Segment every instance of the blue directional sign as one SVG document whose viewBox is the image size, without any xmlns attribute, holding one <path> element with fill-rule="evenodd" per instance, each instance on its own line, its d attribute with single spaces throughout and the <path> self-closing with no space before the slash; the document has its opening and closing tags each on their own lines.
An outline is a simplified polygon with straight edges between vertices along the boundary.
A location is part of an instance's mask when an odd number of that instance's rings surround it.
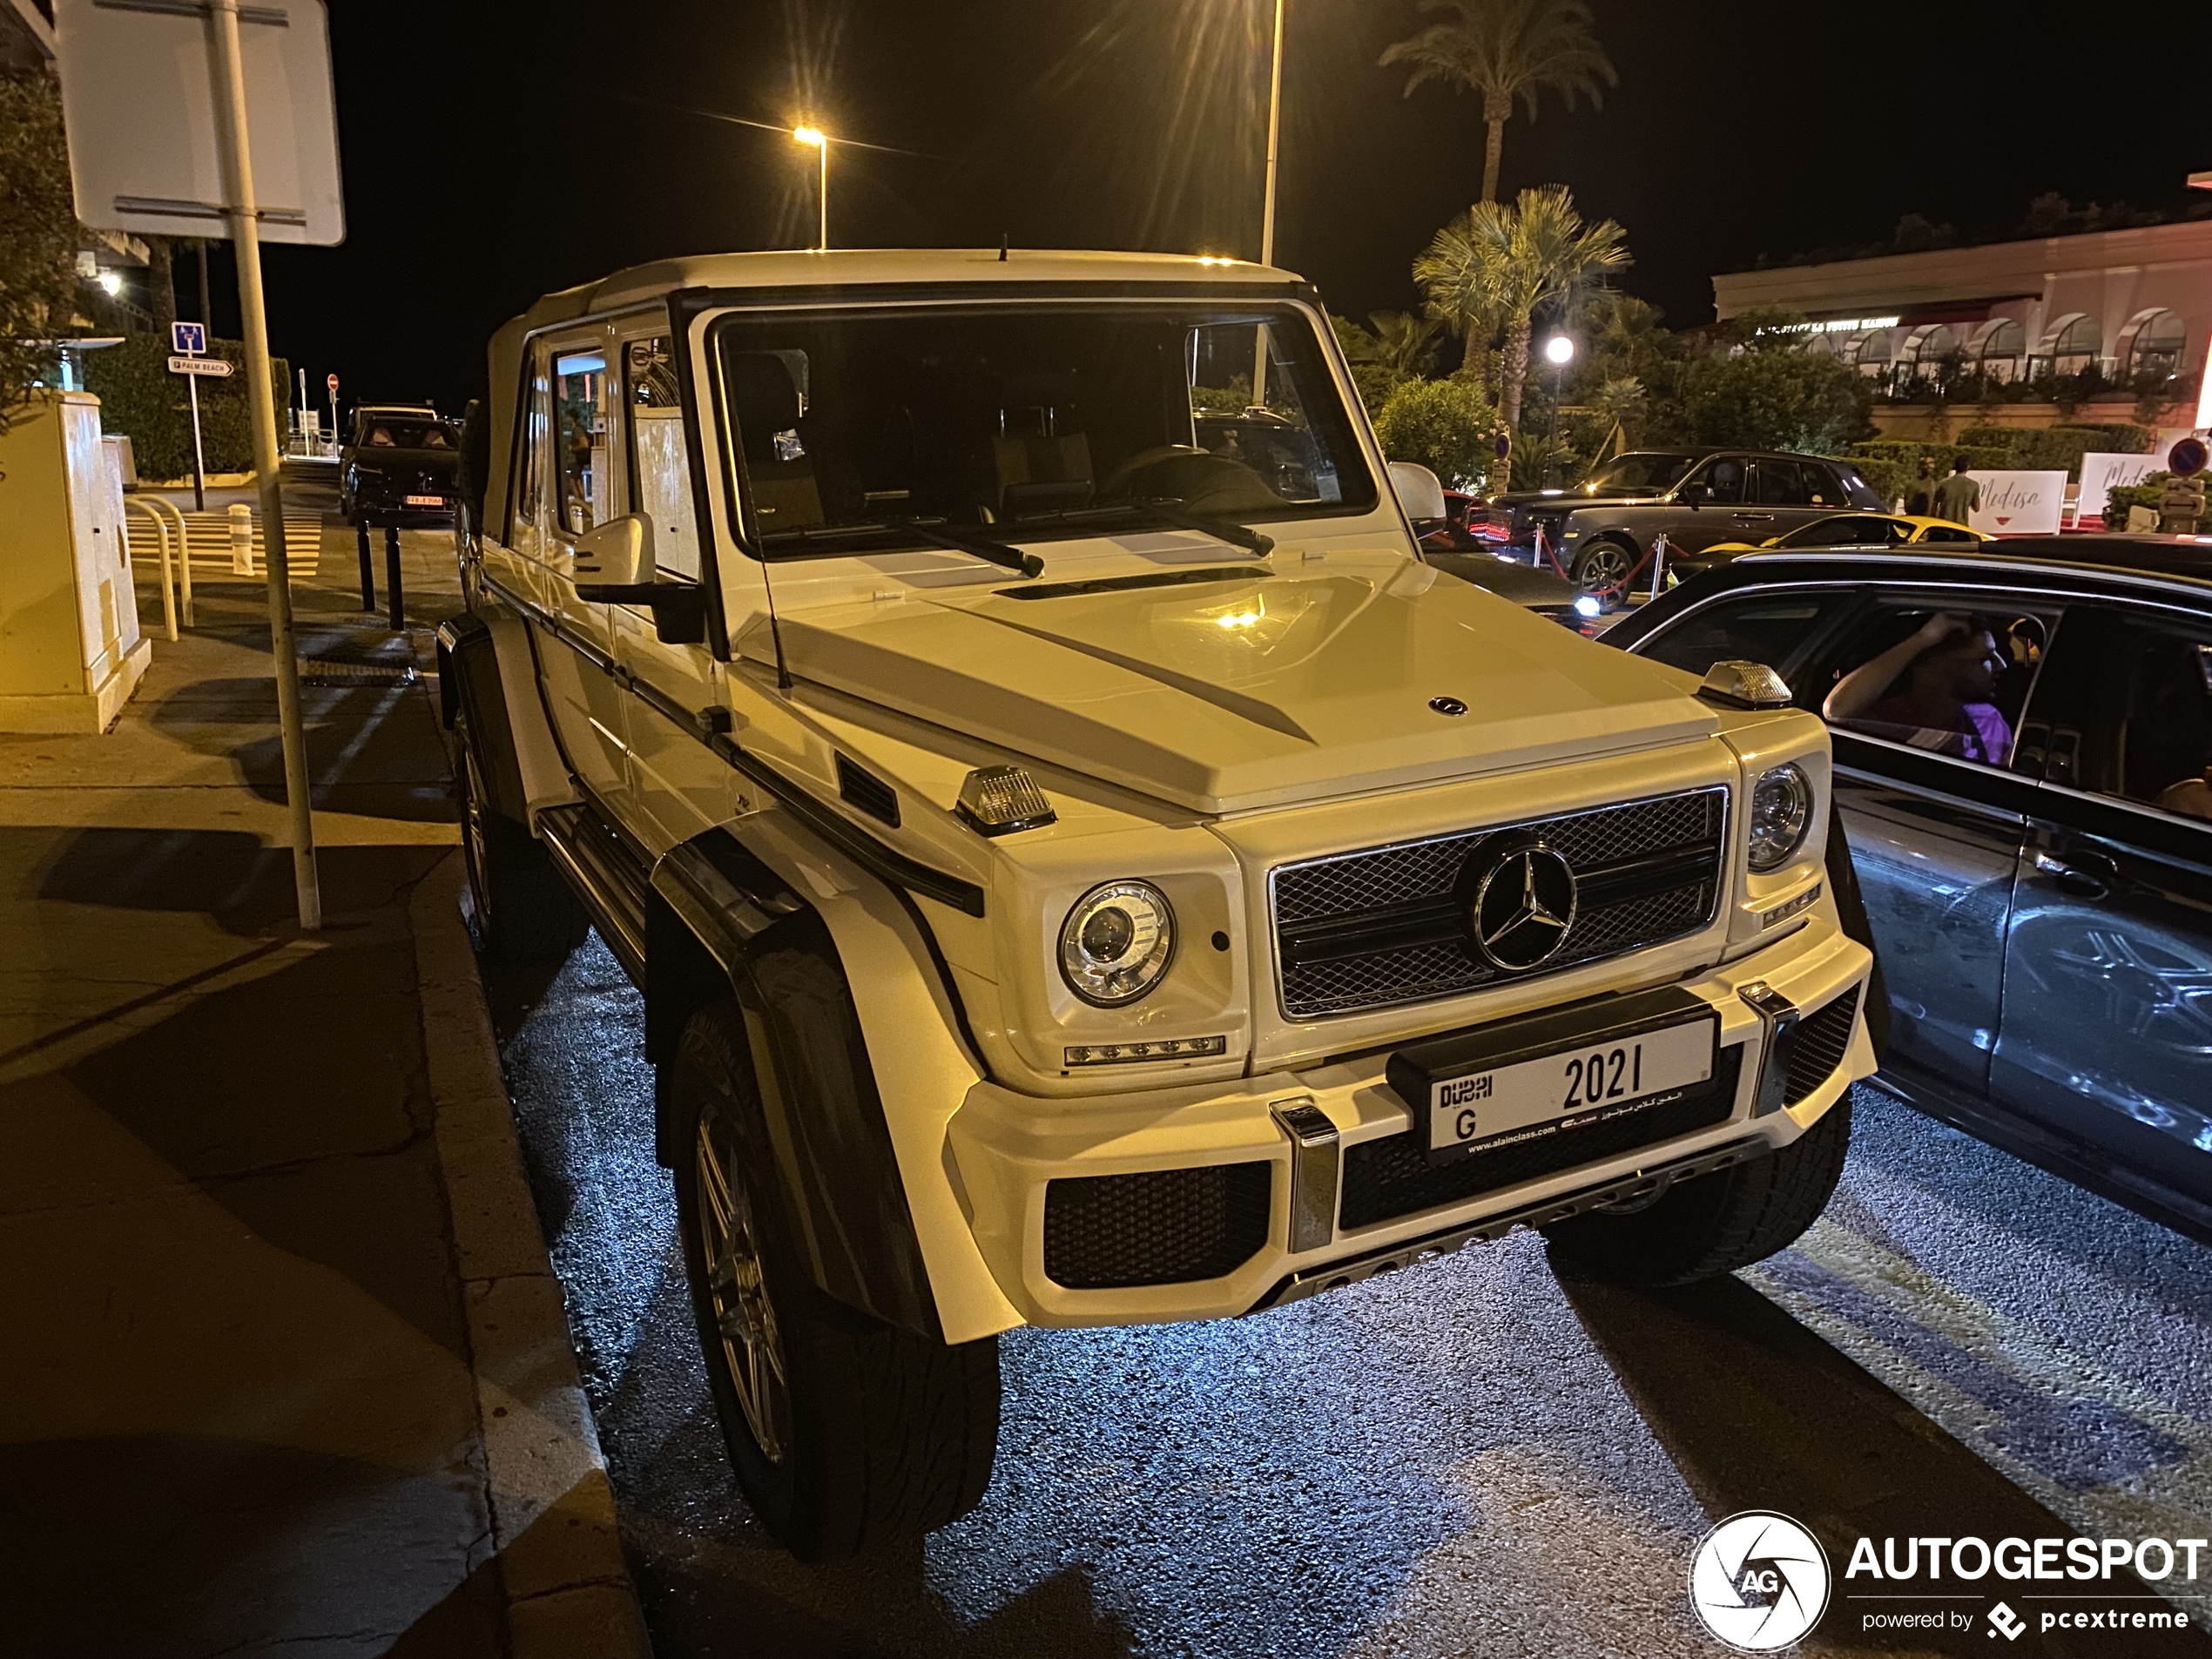
<svg viewBox="0 0 2212 1659">
<path fill-rule="evenodd" d="M 206 344 L 206 323 L 194 321 L 176 321 L 172 324 L 173 352 L 180 355 L 197 356 L 205 354 Z"/>
</svg>

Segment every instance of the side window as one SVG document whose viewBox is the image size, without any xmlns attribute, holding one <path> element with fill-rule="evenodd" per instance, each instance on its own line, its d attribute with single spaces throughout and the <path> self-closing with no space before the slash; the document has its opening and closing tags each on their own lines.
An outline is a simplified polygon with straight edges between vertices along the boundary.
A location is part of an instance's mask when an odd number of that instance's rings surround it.
<svg viewBox="0 0 2212 1659">
<path fill-rule="evenodd" d="M 1851 504 L 1839 486 L 1825 467 L 1817 463 L 1808 462 L 1800 463 L 1808 489 L 1811 505 L 1840 509 Z"/>
<path fill-rule="evenodd" d="M 602 350 L 593 350 L 562 354 L 554 359 L 552 393 L 554 430 L 555 520 L 561 532 L 576 536 L 610 517 L 605 358 Z"/>
<path fill-rule="evenodd" d="M 2082 789 L 2201 820 L 2212 820 L 2212 627 L 2096 610 L 2073 619 L 2054 649 L 2054 669 L 2065 678 L 2067 716 L 2079 726 L 2054 725 L 2048 775 Z"/>
<path fill-rule="evenodd" d="M 1856 469 L 1847 465 L 1831 463 L 1831 469 L 1844 493 L 1844 498 L 1849 505 L 1866 509 L 1879 510 L 1885 504 Z"/>
<path fill-rule="evenodd" d="M 1811 496 L 1804 469 L 1796 462 L 1768 459 L 1756 463 L 1755 500 L 1757 504 L 1799 506 L 1811 504 Z"/>
<path fill-rule="evenodd" d="M 1962 528 L 1939 524 L 1928 526 L 1919 539 L 1925 543 L 1974 543 L 1979 539 L 1969 530 Z"/>
<path fill-rule="evenodd" d="M 1708 462 L 1699 480 L 1707 487 L 1710 501 L 1716 503 L 1730 504 L 1740 503 L 1743 498 L 1746 470 L 1744 462 L 1735 457 L 1723 456 Z"/>
<path fill-rule="evenodd" d="M 1816 521 L 1786 540 L 1785 545 L 1810 547 L 1860 545 L 1870 542 L 1878 543 L 1887 539 L 1884 521 L 1865 516 L 1841 515 Z"/>
<path fill-rule="evenodd" d="M 700 565 L 691 490 L 691 477 L 675 369 L 668 335 L 624 341 L 622 350 L 624 414 L 626 421 L 631 509 L 651 522 L 656 566 L 659 571 L 698 579 Z"/>
<path fill-rule="evenodd" d="M 1964 606 L 1899 603 L 1884 604 L 1857 625 L 1802 690 L 1818 697 L 1824 718 L 1842 729 L 1994 767 L 2008 767 L 2013 762 L 2015 735 L 2055 619 L 2050 613 L 2022 614 L 2016 610 L 1973 610 Z"/>
<path fill-rule="evenodd" d="M 1849 597 L 1844 593 L 1777 595 L 1755 592 L 1711 603 L 1676 623 L 1643 648 L 1641 654 L 1701 676 L 1719 660 L 1750 660 L 1780 669 L 1823 621 L 1837 614 Z"/>
<path fill-rule="evenodd" d="M 550 388 L 546 356 L 541 349 L 534 351 L 522 439 L 521 476 L 508 538 L 509 547 L 535 555 L 539 551 L 539 535 L 542 525 L 541 509 L 545 498 L 550 414 Z"/>
</svg>

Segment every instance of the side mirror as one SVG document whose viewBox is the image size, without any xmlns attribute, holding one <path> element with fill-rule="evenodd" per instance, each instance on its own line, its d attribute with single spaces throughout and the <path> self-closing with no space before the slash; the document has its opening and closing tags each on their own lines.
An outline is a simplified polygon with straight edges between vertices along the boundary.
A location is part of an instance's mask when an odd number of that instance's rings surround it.
<svg viewBox="0 0 2212 1659">
<path fill-rule="evenodd" d="M 587 585 L 626 585 L 652 583 L 656 574 L 651 523 L 642 516 L 631 514 L 610 520 L 578 536 L 574 546 L 574 564 L 580 597 L 591 598 L 584 590 Z"/>
<path fill-rule="evenodd" d="M 575 544 L 576 591 L 579 599 L 590 603 L 644 606 L 651 611 L 657 637 L 665 644 L 701 644 L 705 638 L 707 597 L 705 588 L 694 581 L 657 581 L 650 521 L 637 514 L 610 520 L 578 537 Z"/>
<path fill-rule="evenodd" d="M 1391 462 L 1387 469 L 1393 490 L 1406 516 L 1417 523 L 1443 521 L 1447 516 L 1443 488 L 1434 472 L 1415 462 Z"/>
</svg>

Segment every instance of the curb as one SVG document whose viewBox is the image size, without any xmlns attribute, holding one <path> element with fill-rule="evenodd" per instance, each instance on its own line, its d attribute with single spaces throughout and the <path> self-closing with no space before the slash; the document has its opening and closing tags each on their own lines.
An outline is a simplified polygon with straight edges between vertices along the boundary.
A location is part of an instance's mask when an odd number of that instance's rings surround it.
<svg viewBox="0 0 2212 1659">
<path fill-rule="evenodd" d="M 457 853 L 442 859 L 419 883 L 408 903 L 438 1153 L 449 1203 L 455 1264 L 466 1305 L 494 1557 L 502 1588 L 512 1659 L 651 1659 L 651 1644 L 621 1545 L 612 1492 L 589 1404 L 583 1392 L 561 1294 L 527 1185 L 493 1032 L 461 910 L 461 865 Z"/>
</svg>

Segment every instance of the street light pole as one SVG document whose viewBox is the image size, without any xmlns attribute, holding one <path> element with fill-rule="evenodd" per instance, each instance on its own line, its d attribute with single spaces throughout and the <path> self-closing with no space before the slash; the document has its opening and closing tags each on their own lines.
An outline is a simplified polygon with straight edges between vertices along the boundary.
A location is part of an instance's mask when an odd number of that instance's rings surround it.
<svg viewBox="0 0 2212 1659">
<path fill-rule="evenodd" d="M 1274 7 L 1268 132 L 1265 159 L 1261 265 L 1271 266 L 1273 262 L 1277 201 L 1284 32 L 1285 0 L 1275 0 Z M 1257 331 L 1251 406 L 1264 407 L 1265 400 L 1269 340 L 1268 329 L 1263 323 Z"/>
<path fill-rule="evenodd" d="M 1545 354 L 1554 369 L 1554 395 L 1548 433 L 1548 442 L 1555 445 L 1557 433 L 1564 369 L 1575 354 L 1574 341 L 1561 334 L 1553 337 L 1546 343 Z"/>
<path fill-rule="evenodd" d="M 810 125 L 803 125 L 793 129 L 792 137 L 798 142 L 816 148 L 819 158 L 819 224 L 818 250 L 826 252 L 828 246 L 827 224 L 827 157 L 830 141 L 824 132 Z"/>
</svg>

